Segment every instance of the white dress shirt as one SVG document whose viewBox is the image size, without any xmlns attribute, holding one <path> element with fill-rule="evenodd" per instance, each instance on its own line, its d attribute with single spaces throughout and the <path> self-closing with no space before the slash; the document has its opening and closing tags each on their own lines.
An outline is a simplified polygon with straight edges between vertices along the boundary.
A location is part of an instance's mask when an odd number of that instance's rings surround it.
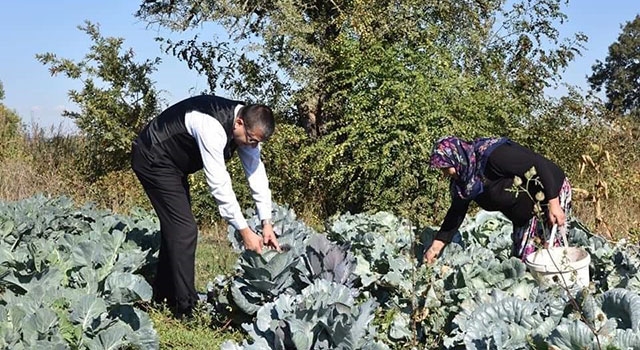
<svg viewBox="0 0 640 350">
<path fill-rule="evenodd" d="M 185 125 L 188 132 L 196 141 L 200 150 L 203 162 L 203 167 L 208 185 L 219 209 L 220 215 L 225 219 L 235 228 L 239 230 L 248 226 L 232 187 L 231 179 L 226 167 L 223 152 L 228 140 L 225 130 L 218 120 L 206 114 L 196 111 L 185 114 Z M 253 197 L 260 220 L 270 219 L 272 207 L 271 193 L 265 168 L 260 157 L 260 144 L 258 147 L 244 146 L 238 146 L 237 150 Z M 237 105 L 234 111 L 236 119 L 242 105 Z"/>
</svg>

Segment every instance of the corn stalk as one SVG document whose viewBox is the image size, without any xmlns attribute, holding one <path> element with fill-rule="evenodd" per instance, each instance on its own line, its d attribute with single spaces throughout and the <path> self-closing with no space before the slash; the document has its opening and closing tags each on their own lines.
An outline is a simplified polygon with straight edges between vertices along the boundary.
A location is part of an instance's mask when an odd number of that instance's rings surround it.
<svg viewBox="0 0 640 350">
<path fill-rule="evenodd" d="M 599 154 L 596 161 L 589 155 L 585 154 L 581 155 L 582 161 L 580 168 L 580 176 L 584 173 L 587 168 L 592 170 L 595 174 L 595 182 L 591 192 L 587 190 L 578 188 L 574 188 L 574 192 L 581 194 L 584 199 L 591 202 L 593 204 L 595 212 L 595 228 L 597 232 L 605 235 L 608 239 L 612 239 L 612 233 L 606 220 L 602 212 L 603 201 L 608 199 L 609 197 L 608 185 L 604 178 L 603 166 L 611 163 L 609 151 L 603 150 L 597 145 L 593 145 L 593 148 L 600 153 Z"/>
</svg>

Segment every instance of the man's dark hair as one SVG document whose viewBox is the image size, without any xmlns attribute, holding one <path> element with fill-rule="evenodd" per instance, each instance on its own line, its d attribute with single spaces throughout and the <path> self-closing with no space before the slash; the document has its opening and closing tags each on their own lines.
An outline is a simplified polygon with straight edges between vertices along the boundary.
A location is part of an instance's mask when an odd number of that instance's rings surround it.
<svg viewBox="0 0 640 350">
<path fill-rule="evenodd" d="M 257 104 L 250 104 L 243 107 L 241 112 L 241 116 L 245 124 L 247 129 L 252 131 L 257 130 L 262 130 L 265 141 L 271 137 L 275 129 L 275 120 L 271 108 L 265 105 Z"/>
</svg>

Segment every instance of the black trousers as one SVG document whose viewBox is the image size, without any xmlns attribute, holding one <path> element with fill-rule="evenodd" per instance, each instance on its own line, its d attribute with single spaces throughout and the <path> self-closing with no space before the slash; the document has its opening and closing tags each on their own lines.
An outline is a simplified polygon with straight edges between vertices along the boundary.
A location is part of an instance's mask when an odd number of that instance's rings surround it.
<svg viewBox="0 0 640 350">
<path fill-rule="evenodd" d="M 134 141 L 132 152 L 132 168 L 143 187 L 160 221 L 161 239 L 156 277 L 153 283 L 153 299 L 157 302 L 166 302 L 178 317 L 190 313 L 198 299 L 197 293 L 195 289 L 195 255 L 197 240 L 197 225 L 191 209 L 189 188 L 186 174 L 182 173 L 171 161 L 165 158 L 160 154 L 155 154 Z"/>
</svg>

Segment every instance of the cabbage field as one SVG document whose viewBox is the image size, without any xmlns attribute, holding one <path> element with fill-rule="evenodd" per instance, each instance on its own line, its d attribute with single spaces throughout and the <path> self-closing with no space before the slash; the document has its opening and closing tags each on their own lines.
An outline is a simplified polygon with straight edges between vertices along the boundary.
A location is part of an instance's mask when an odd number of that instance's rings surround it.
<svg viewBox="0 0 640 350">
<path fill-rule="evenodd" d="M 68 198 L 48 199 L 42 197 L 36 197 L 13 203 L 0 203 L 0 306 L 0 348 L 6 349 L 116 349 L 130 346 L 142 349 L 158 349 L 158 337 L 148 315 L 137 306 L 142 301 L 150 301 L 152 290 L 143 275 L 153 259 L 157 223 L 147 214 L 129 217 L 117 216 L 88 207 L 77 209 Z"/>
<path fill-rule="evenodd" d="M 346 214 L 328 220 L 325 232 L 317 232 L 296 217 L 293 211 L 285 207 L 274 207 L 274 222 L 283 253 L 267 250 L 261 255 L 243 250 L 237 233 L 229 228 L 229 242 L 239 255 L 236 270 L 209 283 L 205 306 L 217 326 L 229 324 L 244 330 L 247 338 L 241 344 L 229 340 L 221 348 L 227 349 L 640 349 L 640 257 L 637 247 L 622 241 L 613 244 L 591 234 L 577 221 L 570 222 L 571 245 L 584 247 L 591 255 L 591 283 L 588 288 L 564 288 L 557 284 L 539 286 L 521 261 L 509 257 L 511 224 L 501 215 L 482 211 L 466 219 L 461 229 L 461 243 L 449 245 L 434 265 L 421 265 L 422 254 L 437 228 L 417 228 L 390 213 Z M 17 202 L 0 204 L 0 349 L 156 349 L 161 345 L 145 307 L 152 295 L 148 280 L 152 277 L 158 246 L 158 225 L 152 214 L 140 211 L 124 217 L 90 207 L 75 208 L 69 199 L 36 197 Z M 250 212 L 250 225 L 259 230 L 257 217 Z"/>
</svg>

